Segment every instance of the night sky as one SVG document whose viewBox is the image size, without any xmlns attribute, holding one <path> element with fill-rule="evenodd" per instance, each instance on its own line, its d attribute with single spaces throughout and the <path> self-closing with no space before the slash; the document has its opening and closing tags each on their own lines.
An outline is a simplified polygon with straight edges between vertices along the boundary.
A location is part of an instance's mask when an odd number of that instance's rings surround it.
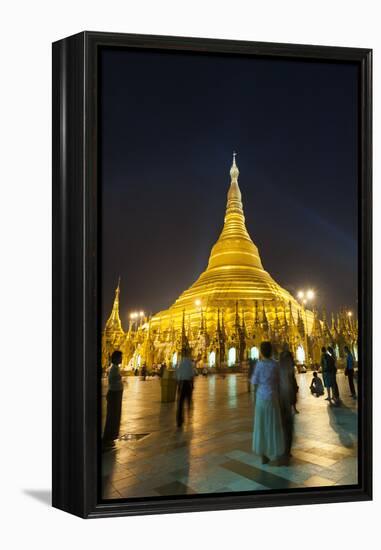
<svg viewBox="0 0 381 550">
<path fill-rule="evenodd" d="M 206 267 L 210 251 L 222 229 L 233 149 L 238 152 L 237 162 L 247 228 L 260 253 L 264 267 L 278 283 L 293 293 L 300 288 L 313 287 L 317 293 L 316 305 L 330 311 L 345 307 L 355 308 L 357 299 L 357 191 L 358 179 L 357 130 L 358 70 L 356 65 L 204 55 L 111 50 L 102 50 L 101 63 L 102 270 L 102 327 L 110 312 L 117 280 L 121 276 L 121 315 L 123 327 L 127 329 L 129 312 L 136 309 L 154 313 L 171 305 L 181 292 L 190 286 Z"/>
</svg>

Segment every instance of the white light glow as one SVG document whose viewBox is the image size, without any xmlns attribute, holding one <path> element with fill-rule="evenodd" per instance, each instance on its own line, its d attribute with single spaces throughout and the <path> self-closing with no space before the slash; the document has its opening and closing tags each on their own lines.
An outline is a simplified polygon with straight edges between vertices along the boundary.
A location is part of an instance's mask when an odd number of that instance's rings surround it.
<svg viewBox="0 0 381 550">
<path fill-rule="evenodd" d="M 250 358 L 253 360 L 258 360 L 259 358 L 259 351 L 257 347 L 255 346 L 253 346 L 250 351 Z"/>
<path fill-rule="evenodd" d="M 233 347 L 229 349 L 228 354 L 228 366 L 230 367 L 235 365 L 236 361 L 236 348 Z"/>
<path fill-rule="evenodd" d="M 299 345 L 296 350 L 296 359 L 299 365 L 300 364 L 304 364 L 305 360 L 305 354 L 304 349 L 302 345 Z"/>
<path fill-rule="evenodd" d="M 216 355 L 215 351 L 211 351 L 209 355 L 209 367 L 211 367 L 215 366 L 216 359 Z"/>
</svg>

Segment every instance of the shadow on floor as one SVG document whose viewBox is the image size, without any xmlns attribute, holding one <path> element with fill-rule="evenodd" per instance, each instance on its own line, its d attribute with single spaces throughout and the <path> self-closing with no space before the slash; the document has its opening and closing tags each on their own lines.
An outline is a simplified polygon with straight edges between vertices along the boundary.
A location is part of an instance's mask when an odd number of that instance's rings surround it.
<svg viewBox="0 0 381 550">
<path fill-rule="evenodd" d="M 24 488 L 23 493 L 31 497 L 47 506 L 51 506 L 52 494 L 51 490 L 49 489 L 25 489 Z"/>
<path fill-rule="evenodd" d="M 352 448 L 357 440 L 357 414 L 348 407 L 342 404 L 340 407 L 328 406 L 328 410 L 331 427 L 335 430 L 338 435 L 342 445 L 347 448 Z"/>
</svg>

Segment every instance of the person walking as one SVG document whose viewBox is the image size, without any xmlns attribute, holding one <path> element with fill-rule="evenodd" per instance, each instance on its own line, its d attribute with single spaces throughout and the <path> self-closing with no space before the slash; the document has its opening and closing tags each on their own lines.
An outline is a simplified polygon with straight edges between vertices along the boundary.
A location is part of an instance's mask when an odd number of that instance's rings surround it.
<svg viewBox="0 0 381 550">
<path fill-rule="evenodd" d="M 296 404 L 298 387 L 295 376 L 295 364 L 293 355 L 289 349 L 288 344 L 284 344 L 279 360 L 279 379 L 280 383 L 279 388 L 279 400 L 283 429 L 285 440 L 285 456 L 290 458 L 293 437 L 294 425 L 294 409 L 296 412 Z"/>
<path fill-rule="evenodd" d="M 266 341 L 261 343 L 260 349 L 262 357 L 257 363 L 255 369 L 252 380 L 254 386 L 255 404 L 255 411 L 252 448 L 255 454 L 260 455 L 264 465 L 272 460 L 273 465 L 278 465 L 285 452 L 285 441 L 280 410 L 279 399 L 279 364 L 271 358 L 272 354 L 272 346 L 270 342 Z"/>
<path fill-rule="evenodd" d="M 349 346 L 344 346 L 344 351 L 346 355 L 346 362 L 345 375 L 347 376 L 350 390 L 352 398 L 356 399 L 356 391 L 354 383 L 354 359 L 352 354 L 348 347 Z"/>
<path fill-rule="evenodd" d="M 192 397 L 193 387 L 194 370 L 193 363 L 191 359 L 191 349 L 187 346 L 182 349 L 180 362 L 176 370 L 176 376 L 178 387 L 177 398 L 178 398 L 176 418 L 178 427 L 181 427 L 184 421 L 184 407 L 185 401 L 187 401 L 188 407 L 188 411 L 190 410 Z"/>
<path fill-rule="evenodd" d="M 332 403 L 332 397 L 331 393 L 334 381 L 333 364 L 327 351 L 325 347 L 321 347 L 321 359 L 320 363 L 322 372 L 324 385 L 327 390 L 328 397 L 325 399 Z"/>
<path fill-rule="evenodd" d="M 123 388 L 123 384 L 119 365 L 121 364 L 123 355 L 121 351 L 118 350 L 113 352 L 111 359 L 111 365 L 108 376 L 108 390 L 106 398 L 107 402 L 107 409 L 105 426 L 103 436 L 102 446 L 104 450 L 113 446 L 115 441 L 119 435 L 121 417 Z"/>
</svg>

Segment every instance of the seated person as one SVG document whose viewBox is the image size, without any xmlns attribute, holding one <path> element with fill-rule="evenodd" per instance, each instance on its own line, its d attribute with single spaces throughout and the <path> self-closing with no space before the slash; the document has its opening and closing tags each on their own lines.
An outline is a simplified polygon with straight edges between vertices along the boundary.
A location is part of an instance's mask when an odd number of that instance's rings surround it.
<svg viewBox="0 0 381 550">
<path fill-rule="evenodd" d="M 324 389 L 322 381 L 319 377 L 317 372 L 315 371 L 314 370 L 312 381 L 310 387 L 311 392 L 315 397 L 319 397 L 323 395 L 324 395 Z"/>
</svg>

